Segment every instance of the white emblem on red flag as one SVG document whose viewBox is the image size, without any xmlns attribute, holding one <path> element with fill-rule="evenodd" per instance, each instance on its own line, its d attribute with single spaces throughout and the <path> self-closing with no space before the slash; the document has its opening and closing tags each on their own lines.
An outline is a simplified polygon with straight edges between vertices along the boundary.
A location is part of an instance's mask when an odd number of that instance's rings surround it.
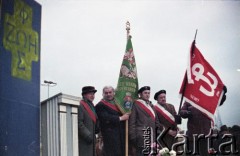
<svg viewBox="0 0 240 156">
<path fill-rule="evenodd" d="M 223 85 L 222 81 L 216 72 L 212 67 L 205 59 L 201 53 L 193 43 L 192 48 L 193 48 L 192 55 L 190 51 L 190 54 L 189 65 L 187 69 L 187 80 L 185 80 L 186 78 L 185 76 L 182 86 L 180 90 L 180 94 L 182 94 L 184 85 L 184 81 L 187 81 L 185 88 L 185 92 L 183 93 L 186 101 L 190 103 L 195 107 L 211 118 L 213 118 L 213 114 L 214 114 L 217 107 L 221 100 L 223 93 L 223 89 L 224 83 Z"/>
</svg>

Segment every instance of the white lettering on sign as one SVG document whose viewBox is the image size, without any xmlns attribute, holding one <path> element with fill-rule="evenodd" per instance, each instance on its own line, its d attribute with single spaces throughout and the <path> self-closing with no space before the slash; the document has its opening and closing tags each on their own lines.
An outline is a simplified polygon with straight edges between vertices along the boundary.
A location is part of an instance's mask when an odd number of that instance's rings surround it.
<svg viewBox="0 0 240 156">
<path fill-rule="evenodd" d="M 197 102 L 201 101 L 198 99 L 200 98 L 198 98 L 191 94 L 190 96 L 192 100 L 196 101 Z"/>
</svg>

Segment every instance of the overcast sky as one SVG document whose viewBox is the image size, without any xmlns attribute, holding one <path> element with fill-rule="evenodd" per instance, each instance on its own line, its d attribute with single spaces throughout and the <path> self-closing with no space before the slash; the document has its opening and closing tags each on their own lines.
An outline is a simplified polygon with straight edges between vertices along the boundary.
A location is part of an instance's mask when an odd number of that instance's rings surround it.
<svg viewBox="0 0 240 156">
<path fill-rule="evenodd" d="M 103 86 L 108 85 L 116 87 L 123 56 L 126 48 L 126 34 L 125 25 L 128 20 L 131 25 L 131 30 L 132 40 L 138 73 L 140 87 L 147 85 L 151 86 L 151 99 L 153 103 L 157 103 L 153 100 L 154 93 L 161 89 L 167 89 L 167 102 L 174 104 L 177 110 L 180 102 L 179 91 L 187 65 L 187 60 L 191 43 L 193 41 L 196 28 L 198 31 L 196 45 L 202 53 L 205 58 L 213 67 L 219 75 L 228 89 L 226 103 L 220 108 L 220 112 L 223 124 L 230 126 L 236 124 L 240 125 L 240 72 L 236 72 L 240 65 L 240 1 L 163 1 L 151 0 L 145 1 L 141 0 L 137 1 L 125 0 L 113 1 L 107 0 L 103 1 L 81 0 L 37 0 L 42 6 L 41 49 L 41 83 L 45 80 L 56 82 L 58 86 L 50 87 L 50 97 L 60 92 L 71 95 L 77 96 L 81 96 L 81 88 L 86 85 L 94 85 L 98 91 L 94 102 L 96 103 L 101 99 Z M 41 100 L 45 100 L 48 96 L 48 92 L 47 87 L 41 86 Z"/>
</svg>

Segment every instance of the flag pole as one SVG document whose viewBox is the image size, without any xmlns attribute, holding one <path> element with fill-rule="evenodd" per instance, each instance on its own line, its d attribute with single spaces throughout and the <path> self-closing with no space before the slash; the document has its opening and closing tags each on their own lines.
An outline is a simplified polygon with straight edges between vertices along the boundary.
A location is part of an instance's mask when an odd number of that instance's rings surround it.
<svg viewBox="0 0 240 156">
<path fill-rule="evenodd" d="M 129 149 L 128 144 L 128 120 L 126 120 L 125 125 L 125 156 L 128 156 L 128 147 Z M 128 20 L 126 23 L 127 37 L 127 43 L 130 36 L 130 23 Z"/>
<path fill-rule="evenodd" d="M 178 111 L 178 115 L 179 115 L 182 105 L 183 99 L 185 92 L 187 81 L 187 74 L 185 74 L 184 81 L 184 85 L 182 90 L 182 94 L 180 102 L 179 110 Z M 193 54 L 194 50 L 194 46 L 192 45 L 195 45 L 195 42 L 197 34 L 198 29 L 196 29 L 195 36 L 194 35 L 194 40 L 191 47 L 191 57 Z"/>
<path fill-rule="evenodd" d="M 126 23 L 127 36 L 127 40 L 128 40 L 130 33 L 130 22 L 128 20 Z"/>
</svg>

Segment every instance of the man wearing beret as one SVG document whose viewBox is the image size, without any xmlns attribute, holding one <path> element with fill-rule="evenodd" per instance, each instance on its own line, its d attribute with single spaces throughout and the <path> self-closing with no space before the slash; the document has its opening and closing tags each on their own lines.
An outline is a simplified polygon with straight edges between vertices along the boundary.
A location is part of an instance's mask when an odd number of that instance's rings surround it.
<svg viewBox="0 0 240 156">
<path fill-rule="evenodd" d="M 175 121 L 176 112 L 174 107 L 172 104 L 166 103 L 166 92 L 165 90 L 161 90 L 156 93 L 155 92 L 154 98 L 157 102 L 154 107 L 157 113 L 159 120 L 161 124 L 167 132 L 165 136 L 160 140 L 159 140 L 161 143 L 161 145 L 166 147 L 169 149 L 171 149 L 173 144 L 174 144 L 175 137 L 177 133 L 177 125 Z"/>
<path fill-rule="evenodd" d="M 129 119 L 129 138 L 131 146 L 135 149 L 136 153 L 133 155 L 139 156 L 148 155 L 153 152 L 154 152 L 152 148 L 151 147 L 155 142 L 156 144 L 156 131 L 160 126 L 160 124 L 157 115 L 153 106 L 149 100 L 150 96 L 150 88 L 149 86 L 145 86 L 141 88 L 140 88 L 138 92 L 140 98 L 135 101 L 134 102 L 131 113 Z"/>
<path fill-rule="evenodd" d="M 80 102 L 80 104 L 78 108 L 78 127 L 79 147 L 79 156 L 95 156 L 95 148 L 96 138 L 95 134 L 99 133 L 98 132 L 98 118 L 96 114 L 94 106 L 93 101 L 95 97 L 95 93 L 98 91 L 92 86 L 86 86 L 82 88 L 82 98 L 83 98 Z"/>
<path fill-rule="evenodd" d="M 115 93 L 114 88 L 111 86 L 105 86 L 103 89 L 103 98 L 96 106 L 96 111 L 98 115 L 100 123 L 100 127 L 103 140 L 103 155 L 106 156 L 124 156 L 125 148 L 125 121 L 129 119 L 129 114 L 122 114 L 118 108 L 115 101 L 114 97 Z"/>
</svg>

